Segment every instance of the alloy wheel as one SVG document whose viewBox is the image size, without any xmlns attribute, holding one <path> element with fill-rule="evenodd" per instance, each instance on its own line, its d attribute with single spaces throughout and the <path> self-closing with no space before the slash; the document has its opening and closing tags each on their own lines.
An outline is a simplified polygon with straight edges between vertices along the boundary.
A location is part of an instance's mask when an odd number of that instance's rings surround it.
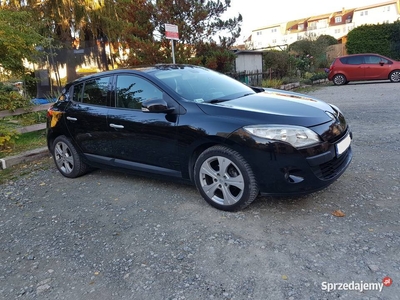
<svg viewBox="0 0 400 300">
<path fill-rule="evenodd" d="M 66 174 L 70 174 L 74 169 L 74 160 L 71 151 L 66 143 L 65 143 L 61 141 L 57 143 L 56 144 L 54 150 L 55 157 L 55 161 L 58 167 L 62 172 Z"/>
<path fill-rule="evenodd" d="M 341 85 L 345 84 L 347 80 L 345 76 L 341 74 L 338 74 L 334 76 L 333 81 L 335 85 Z"/>
<path fill-rule="evenodd" d="M 203 162 L 199 172 L 201 187 L 204 192 L 211 200 L 220 205 L 232 205 L 238 202 L 241 198 L 243 194 L 245 186 L 244 182 L 244 178 L 238 167 L 228 158 L 221 156 L 212 156 Z"/>
<path fill-rule="evenodd" d="M 393 71 L 390 75 L 390 80 L 393 82 L 400 82 L 400 71 Z"/>
</svg>

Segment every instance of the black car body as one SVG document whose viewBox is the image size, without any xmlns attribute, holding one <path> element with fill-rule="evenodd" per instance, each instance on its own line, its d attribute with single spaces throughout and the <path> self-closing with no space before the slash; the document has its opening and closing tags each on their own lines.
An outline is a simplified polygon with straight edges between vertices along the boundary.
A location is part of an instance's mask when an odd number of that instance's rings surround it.
<svg viewBox="0 0 400 300">
<path fill-rule="evenodd" d="M 54 157 L 57 167 L 64 176 L 76 177 L 85 173 L 88 166 L 154 174 L 185 179 L 194 183 L 208 203 L 222 210 L 237 210 L 249 205 L 258 194 L 279 195 L 297 195 L 317 191 L 329 185 L 343 173 L 352 159 L 351 142 L 351 133 L 343 115 L 337 107 L 305 95 L 267 89 L 251 88 L 229 77 L 204 68 L 187 65 L 160 65 L 147 68 L 114 70 L 85 77 L 68 84 L 59 99 L 48 112 L 47 131 L 48 147 Z"/>
</svg>

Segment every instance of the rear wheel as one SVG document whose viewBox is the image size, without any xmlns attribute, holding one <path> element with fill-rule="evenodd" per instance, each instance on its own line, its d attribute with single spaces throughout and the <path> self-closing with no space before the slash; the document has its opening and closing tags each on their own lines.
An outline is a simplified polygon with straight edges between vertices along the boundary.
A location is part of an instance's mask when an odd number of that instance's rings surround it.
<svg viewBox="0 0 400 300">
<path fill-rule="evenodd" d="M 56 165 L 61 174 L 66 177 L 73 178 L 78 177 L 86 173 L 87 169 L 87 166 L 82 160 L 76 149 L 68 138 L 64 136 L 60 136 L 55 139 L 53 146 L 53 152 L 52 154 Z"/>
<path fill-rule="evenodd" d="M 349 82 L 347 80 L 346 77 L 342 74 L 338 74 L 333 77 L 333 83 L 336 85 L 343 85 Z"/>
<path fill-rule="evenodd" d="M 213 146 L 202 153 L 197 159 L 194 170 L 194 179 L 197 188 L 205 200 L 211 205 L 219 209 L 227 211 L 237 211 L 249 205 L 258 195 L 258 189 L 254 175 L 250 167 L 243 157 L 237 152 L 222 146 Z"/>
<path fill-rule="evenodd" d="M 400 82 L 400 70 L 394 70 L 396 71 L 392 71 L 389 76 L 389 78 L 391 81 L 392 82 Z"/>
</svg>

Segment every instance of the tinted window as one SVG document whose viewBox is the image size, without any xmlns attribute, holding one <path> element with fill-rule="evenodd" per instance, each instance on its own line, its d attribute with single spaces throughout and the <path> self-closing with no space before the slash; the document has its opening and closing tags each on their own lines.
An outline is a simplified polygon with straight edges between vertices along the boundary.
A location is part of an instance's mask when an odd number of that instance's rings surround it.
<svg viewBox="0 0 400 300">
<path fill-rule="evenodd" d="M 389 62 L 388 60 L 382 57 L 374 55 L 366 55 L 365 58 L 365 63 L 372 64 L 378 64 L 383 63 L 388 64 Z"/>
<path fill-rule="evenodd" d="M 355 56 L 345 57 L 340 59 L 342 63 L 346 64 L 355 65 L 363 64 L 364 63 L 363 56 L 359 55 L 361 56 Z"/>
<path fill-rule="evenodd" d="M 84 83 L 83 91 L 82 100 L 83 103 L 91 104 L 100 105 L 106 106 L 107 104 L 108 86 L 110 77 L 103 77 L 99 78 L 91 79 L 85 82 Z M 75 96 L 74 94 L 74 98 L 75 100 Z"/>
<path fill-rule="evenodd" d="M 82 102 L 83 83 L 79 83 L 81 84 L 75 84 L 77 85 L 73 86 L 73 99 L 71 100 L 78 102 Z"/>
<path fill-rule="evenodd" d="M 141 109 L 141 103 L 146 100 L 155 99 L 162 99 L 162 91 L 148 81 L 139 77 L 132 75 L 120 75 L 117 77 L 116 92 L 116 106 L 122 108 Z"/>
</svg>

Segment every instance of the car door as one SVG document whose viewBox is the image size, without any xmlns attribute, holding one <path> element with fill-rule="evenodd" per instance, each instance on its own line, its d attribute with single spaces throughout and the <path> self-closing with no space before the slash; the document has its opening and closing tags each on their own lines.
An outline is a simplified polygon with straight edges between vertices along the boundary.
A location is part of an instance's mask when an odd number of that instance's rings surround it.
<svg viewBox="0 0 400 300">
<path fill-rule="evenodd" d="M 83 153 L 101 156 L 107 156 L 111 154 L 111 147 L 108 142 L 107 133 L 108 129 L 107 118 L 107 114 L 109 106 L 110 96 L 109 88 L 111 76 L 105 76 L 92 78 L 74 85 L 71 88 L 70 94 L 72 95 L 71 103 L 65 111 L 65 120 L 70 134 L 72 138 Z"/>
<path fill-rule="evenodd" d="M 346 57 L 346 62 L 343 74 L 344 73 L 349 81 L 358 80 L 364 80 L 365 78 L 365 70 L 363 56 L 361 55 L 354 55 L 356 56 L 352 56 Z"/>
<path fill-rule="evenodd" d="M 176 127 L 178 115 L 160 113 L 142 112 L 141 107 L 143 101 L 154 99 L 163 99 L 168 98 L 162 90 L 150 81 L 138 75 L 130 74 L 119 74 L 115 78 L 113 97 L 115 105 L 109 110 L 107 120 L 113 147 L 113 157 L 116 158 L 115 164 L 121 167 L 159 172 L 176 176 L 180 176 L 179 172 L 173 172 L 170 170 L 179 170 L 179 166 L 178 153 L 176 153 Z M 170 97 L 168 101 L 173 101 Z"/>
<path fill-rule="evenodd" d="M 377 80 L 384 79 L 388 79 L 388 76 L 390 72 L 390 65 L 388 60 L 380 56 L 376 55 L 365 55 L 364 63 L 365 65 L 365 75 L 366 79 L 371 80 L 375 79 Z"/>
</svg>

